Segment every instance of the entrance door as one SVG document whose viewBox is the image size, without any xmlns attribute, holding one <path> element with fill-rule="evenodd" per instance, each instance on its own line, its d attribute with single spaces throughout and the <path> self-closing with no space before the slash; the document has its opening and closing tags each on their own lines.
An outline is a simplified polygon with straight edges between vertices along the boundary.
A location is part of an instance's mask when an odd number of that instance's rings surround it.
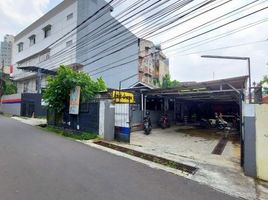
<svg viewBox="0 0 268 200">
<path fill-rule="evenodd" d="M 131 130 L 130 125 L 130 105 L 128 104 L 115 104 L 115 139 L 120 141 L 129 142 L 130 140 L 130 134 Z"/>
</svg>

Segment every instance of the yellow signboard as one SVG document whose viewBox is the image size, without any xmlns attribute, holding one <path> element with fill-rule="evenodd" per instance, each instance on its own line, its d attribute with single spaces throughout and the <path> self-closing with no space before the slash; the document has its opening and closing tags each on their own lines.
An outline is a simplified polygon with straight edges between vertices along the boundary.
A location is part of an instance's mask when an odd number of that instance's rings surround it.
<svg viewBox="0 0 268 200">
<path fill-rule="evenodd" d="M 134 93 L 122 91 L 116 90 L 112 92 L 112 96 L 114 103 L 135 103 Z"/>
</svg>

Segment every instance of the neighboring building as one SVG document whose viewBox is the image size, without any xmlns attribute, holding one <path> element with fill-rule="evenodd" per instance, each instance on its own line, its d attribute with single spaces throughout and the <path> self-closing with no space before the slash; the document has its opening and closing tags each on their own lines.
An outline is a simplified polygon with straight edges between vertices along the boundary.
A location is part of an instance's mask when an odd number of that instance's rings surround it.
<svg viewBox="0 0 268 200">
<path fill-rule="evenodd" d="M 139 59 L 140 43 L 138 38 L 110 15 L 113 9 L 110 5 L 101 10 L 101 17 L 94 16 L 91 20 L 90 16 L 95 15 L 93 14 L 108 3 L 103 0 L 65 0 L 21 32 L 15 36 L 15 43 L 13 47 L 13 58 L 14 68 L 26 66 L 35 66 L 52 70 L 56 70 L 62 64 L 71 66 L 78 70 L 84 71 L 88 73 L 95 79 L 102 76 L 109 88 L 118 88 L 119 84 L 121 80 L 128 79 L 122 82 L 122 88 L 127 88 L 140 81 L 139 76 Z M 37 93 L 37 82 L 36 73 L 27 72 L 15 69 L 15 75 L 14 80 L 17 82 L 18 92 Z M 42 76 L 41 87 L 46 87 L 46 77 Z M 134 74 L 138 76 L 127 79 L 128 78 Z M 159 66 L 164 65 L 160 61 Z M 153 86 L 153 81 L 149 83 Z M 86 21 L 89 17 L 90 21 Z M 149 82 L 144 79 L 141 80 Z M 66 36 L 70 31 L 71 33 Z M 79 28 L 75 28 L 79 25 Z"/>
<path fill-rule="evenodd" d="M 5 35 L 4 37 L 4 41 L 0 43 L 0 57 L 1 65 L 2 67 L 4 63 L 4 70 L 6 74 L 9 70 L 9 67 L 12 63 L 12 46 L 14 42 L 14 36 L 10 35 Z"/>
<path fill-rule="evenodd" d="M 163 77 L 168 74 L 169 74 L 169 61 L 166 57 L 161 50 L 161 47 L 159 46 L 154 45 L 153 42 L 147 40 L 141 39 L 139 41 L 139 52 L 140 50 L 139 59 L 139 81 L 154 87 L 159 87 L 162 83 Z"/>
</svg>

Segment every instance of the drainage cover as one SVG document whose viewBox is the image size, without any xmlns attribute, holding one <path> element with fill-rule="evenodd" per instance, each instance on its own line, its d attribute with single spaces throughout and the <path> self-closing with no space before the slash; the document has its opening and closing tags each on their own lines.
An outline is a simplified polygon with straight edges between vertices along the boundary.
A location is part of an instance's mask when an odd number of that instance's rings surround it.
<svg viewBox="0 0 268 200">
<path fill-rule="evenodd" d="M 228 141 L 228 138 L 226 137 L 222 137 L 218 143 L 215 147 L 212 152 L 212 154 L 221 155 L 223 152 Z"/>
</svg>

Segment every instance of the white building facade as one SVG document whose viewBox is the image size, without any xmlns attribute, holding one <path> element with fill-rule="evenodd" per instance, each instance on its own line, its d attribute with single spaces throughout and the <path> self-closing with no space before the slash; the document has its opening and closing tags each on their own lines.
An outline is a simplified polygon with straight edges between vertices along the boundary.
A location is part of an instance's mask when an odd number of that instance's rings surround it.
<svg viewBox="0 0 268 200">
<path fill-rule="evenodd" d="M 115 19 L 111 15 L 113 8 L 103 0 L 65 0 L 36 21 L 17 35 L 16 34 L 13 49 L 13 62 L 15 70 L 14 75 L 14 79 L 17 83 L 18 93 L 37 93 L 37 77 L 36 73 L 24 71 L 16 67 L 34 66 L 55 71 L 61 65 L 70 65 L 76 69 L 85 71 L 94 78 L 102 77 L 109 88 L 118 88 L 120 81 L 132 75 L 132 78 L 122 83 L 122 88 L 127 88 L 139 81 L 139 39 Z M 41 88 L 46 87 L 46 75 L 42 75 Z M 133 73 L 138 75 L 133 77 Z"/>
<path fill-rule="evenodd" d="M 35 66 L 43 68 L 50 68 L 54 66 L 52 60 L 53 55 L 58 51 L 65 50 L 67 40 L 63 40 L 60 44 L 53 46 L 51 45 L 62 37 L 68 32 L 75 28 L 77 24 L 77 2 L 70 0 L 66 0 L 57 6 L 32 24 L 17 35 L 15 37 L 15 41 L 13 47 L 13 51 L 14 75 L 14 79 L 17 83 L 18 91 L 20 93 L 26 92 L 31 93 L 37 93 L 36 73 L 26 72 L 22 70 L 18 70 L 17 67 L 30 66 Z M 75 55 L 68 57 L 70 58 L 61 64 L 70 64 L 75 63 Z M 41 86 L 45 88 L 46 82 L 46 78 L 47 77 L 43 76 Z M 75 42 L 76 38 L 76 34 L 67 39 Z M 68 16 L 72 15 L 72 18 L 68 17 Z"/>
</svg>

